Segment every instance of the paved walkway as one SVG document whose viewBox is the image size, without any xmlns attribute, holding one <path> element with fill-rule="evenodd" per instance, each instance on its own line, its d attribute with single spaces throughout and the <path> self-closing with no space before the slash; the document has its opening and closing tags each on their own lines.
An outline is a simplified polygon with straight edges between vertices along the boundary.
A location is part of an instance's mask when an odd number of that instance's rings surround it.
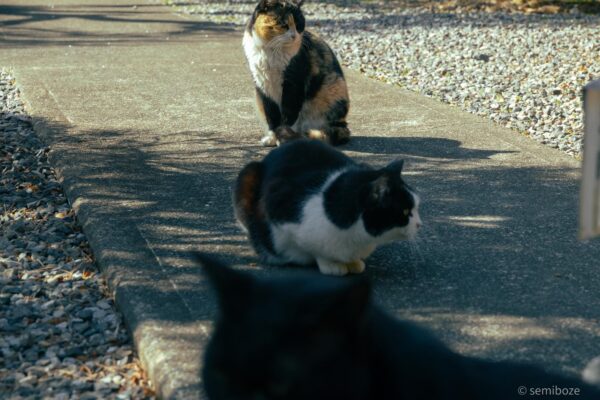
<svg viewBox="0 0 600 400">
<path fill-rule="evenodd" d="M 131 328 L 142 359 L 164 398 L 201 398 L 201 355 L 216 310 L 199 268 L 187 259 L 190 249 L 220 253 L 239 265 L 256 261 L 245 238 L 235 226 L 230 203 L 230 184 L 243 164 L 267 153 L 257 145 L 261 132 L 254 110 L 252 85 L 244 63 L 239 34 L 227 26 L 202 23 L 172 13 L 169 8 L 139 0 L 54 0 L 51 8 L 43 1 L 4 0 L 0 6 L 0 65 L 13 67 L 37 129 L 54 149 L 51 153 L 100 265 L 116 293 L 117 302 Z M 417 244 L 400 243 L 381 249 L 369 259 L 366 273 L 374 279 L 376 299 L 390 311 L 433 328 L 453 348 L 468 354 L 530 361 L 568 373 L 575 373 L 600 350 L 600 276 L 597 272 L 600 249 L 597 243 L 583 244 L 576 241 L 579 164 L 569 157 L 457 109 L 348 72 L 352 106 L 349 122 L 355 137 L 343 150 L 359 160 L 381 165 L 397 157 L 405 157 L 407 181 L 422 192 L 425 227 Z"/>
</svg>

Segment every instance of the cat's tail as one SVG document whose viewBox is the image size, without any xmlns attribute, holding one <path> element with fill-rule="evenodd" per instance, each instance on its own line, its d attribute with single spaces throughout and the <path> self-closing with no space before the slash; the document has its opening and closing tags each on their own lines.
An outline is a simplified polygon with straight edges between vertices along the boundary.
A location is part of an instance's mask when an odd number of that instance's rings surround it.
<svg viewBox="0 0 600 400">
<path fill-rule="evenodd" d="M 249 231 L 251 222 L 257 218 L 264 218 L 259 207 L 260 191 L 263 178 L 263 166 L 262 162 L 254 161 L 246 165 L 241 171 L 238 176 L 233 193 L 233 199 L 235 216 L 245 230 Z"/>
<path fill-rule="evenodd" d="M 347 127 L 345 122 L 342 121 L 326 127 L 323 129 L 311 129 L 307 132 L 303 134 L 295 131 L 288 126 L 281 126 L 274 130 L 277 146 L 295 140 L 305 138 L 321 140 L 334 146 L 342 145 L 349 142 L 351 133 Z"/>
<path fill-rule="evenodd" d="M 321 140 L 334 146 L 342 145 L 349 142 L 351 133 L 346 124 L 345 121 L 339 121 L 322 129 L 311 129 L 307 132 L 301 133 L 294 131 L 291 127 L 283 125 L 275 129 L 274 133 L 276 140 L 278 146 L 294 140 L 305 138 Z"/>
<path fill-rule="evenodd" d="M 233 193 L 233 199 L 235 215 L 240 224 L 247 232 L 252 245 L 258 255 L 265 261 L 271 263 L 278 260 L 273 247 L 271 232 L 266 213 L 261 201 L 261 188 L 263 180 L 264 170 L 264 166 L 262 162 L 251 162 L 242 169 L 238 176 Z"/>
<path fill-rule="evenodd" d="M 323 131 L 327 140 L 331 145 L 336 146 L 349 142 L 351 133 L 348 127 L 346 119 L 349 109 L 349 102 L 347 98 L 347 91 L 346 93 L 346 98 L 340 98 L 332 104 L 327 112 L 326 119 L 327 117 L 327 125 Z M 344 90 L 345 92 L 345 82 L 342 80 Z"/>
<path fill-rule="evenodd" d="M 351 133 L 349 129 L 345 126 L 345 122 L 338 124 L 341 126 L 330 126 L 325 129 L 325 135 L 328 141 L 331 145 L 336 146 L 345 144 L 349 142 Z"/>
</svg>

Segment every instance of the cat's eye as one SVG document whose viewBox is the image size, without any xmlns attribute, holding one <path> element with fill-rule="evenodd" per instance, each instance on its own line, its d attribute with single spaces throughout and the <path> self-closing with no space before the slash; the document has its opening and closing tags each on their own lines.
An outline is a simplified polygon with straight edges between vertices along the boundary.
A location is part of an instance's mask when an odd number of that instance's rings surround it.
<svg viewBox="0 0 600 400">
<path fill-rule="evenodd" d="M 404 209 L 403 212 L 404 216 L 408 216 L 411 215 L 411 210 L 409 209 Z"/>
</svg>

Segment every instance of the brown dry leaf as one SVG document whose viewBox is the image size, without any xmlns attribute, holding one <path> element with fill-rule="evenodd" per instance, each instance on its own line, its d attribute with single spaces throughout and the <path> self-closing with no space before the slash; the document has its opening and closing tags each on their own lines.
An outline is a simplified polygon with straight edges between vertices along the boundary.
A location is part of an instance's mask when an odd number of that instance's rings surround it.
<svg viewBox="0 0 600 400">
<path fill-rule="evenodd" d="M 39 186 L 31 183 L 25 183 L 23 186 L 26 192 L 29 193 L 33 193 L 38 191 L 39 190 Z"/>
<path fill-rule="evenodd" d="M 85 281 L 86 280 L 92 277 L 94 272 L 86 270 L 84 272 L 83 270 L 82 277 Z"/>
<path fill-rule="evenodd" d="M 137 374 L 133 374 L 130 378 L 130 382 L 134 385 L 139 385 L 140 380 L 141 382 L 141 377 Z"/>
<path fill-rule="evenodd" d="M 86 374 L 88 376 L 93 375 L 93 373 L 92 371 L 87 365 L 83 364 L 80 366 L 80 370 Z"/>
<path fill-rule="evenodd" d="M 544 13 L 555 14 L 560 12 L 561 10 L 560 6 L 554 5 L 544 5 L 546 6 L 542 6 L 537 9 L 537 12 Z"/>
<path fill-rule="evenodd" d="M 54 214 L 54 217 L 58 219 L 63 219 L 67 217 L 67 214 L 63 212 L 58 212 Z"/>
</svg>

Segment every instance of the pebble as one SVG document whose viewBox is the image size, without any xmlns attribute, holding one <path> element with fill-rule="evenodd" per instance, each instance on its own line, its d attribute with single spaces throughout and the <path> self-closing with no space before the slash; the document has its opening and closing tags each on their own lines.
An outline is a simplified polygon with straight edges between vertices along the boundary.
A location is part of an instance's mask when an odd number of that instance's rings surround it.
<svg viewBox="0 0 600 400">
<path fill-rule="evenodd" d="M 575 7 L 570 13 L 548 14 L 531 14 L 500 12 L 469 12 L 451 11 L 440 13 L 420 7 L 403 8 L 388 2 L 352 2 L 308 3 L 303 6 L 308 28 L 318 33 L 329 43 L 345 66 L 360 71 L 373 78 L 417 92 L 457 106 L 466 111 L 485 117 L 580 159 L 582 151 L 583 122 L 581 94 L 582 87 L 591 80 L 600 79 L 600 16 L 582 14 Z M 255 6 L 253 1 L 202 2 L 189 0 L 176 2 L 180 12 L 194 15 L 201 20 L 241 28 L 245 25 Z"/>
<path fill-rule="evenodd" d="M 36 135 L 19 95 L 13 75 L 8 69 L 0 68 L 0 202 L 4 205 L 0 217 L 0 331 L 0 398 L 31 399 L 49 398 L 56 399 L 116 399 L 119 393 L 130 394 L 125 398 L 154 399 L 154 394 L 134 352 L 132 343 L 124 327 L 121 314 L 116 311 L 102 276 L 95 271 L 93 254 L 47 157 L 49 149 Z M 105 352 L 109 341 L 115 349 L 110 353 Z M 108 386 L 99 383 L 104 379 L 110 380 Z"/>
</svg>

